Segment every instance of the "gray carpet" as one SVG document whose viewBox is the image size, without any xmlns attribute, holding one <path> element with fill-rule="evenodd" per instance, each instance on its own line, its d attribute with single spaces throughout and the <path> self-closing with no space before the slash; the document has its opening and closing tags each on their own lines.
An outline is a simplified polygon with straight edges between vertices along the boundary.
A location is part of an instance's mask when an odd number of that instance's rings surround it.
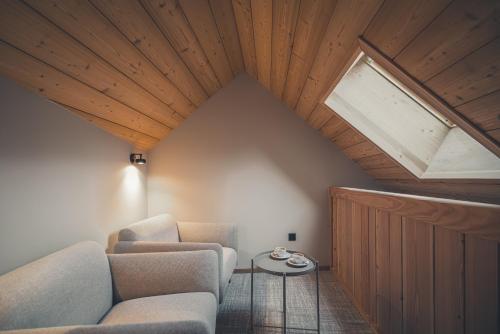
<svg viewBox="0 0 500 334">
<path fill-rule="evenodd" d="M 321 333 L 373 333 L 368 324 L 361 316 L 339 286 L 333 280 L 330 272 L 320 272 L 320 305 Z M 302 329 L 316 329 L 316 289 L 315 276 L 312 274 L 305 276 L 291 277 L 287 278 L 287 333 L 294 334 L 310 334 L 315 332 Z M 254 333 L 282 333 L 282 278 L 262 273 L 255 274 L 254 317 Z M 225 293 L 224 301 L 220 306 L 217 322 L 217 334 L 230 334 L 247 333 L 249 329 L 250 309 L 250 274 L 234 274 L 231 283 Z"/>
</svg>

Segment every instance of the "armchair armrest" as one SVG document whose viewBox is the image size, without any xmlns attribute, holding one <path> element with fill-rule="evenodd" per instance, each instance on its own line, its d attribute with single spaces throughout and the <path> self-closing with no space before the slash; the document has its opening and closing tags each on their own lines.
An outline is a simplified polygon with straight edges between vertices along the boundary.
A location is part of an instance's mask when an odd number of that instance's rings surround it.
<svg viewBox="0 0 500 334">
<path fill-rule="evenodd" d="M 225 247 L 229 247 L 237 250 L 237 239 L 236 226 L 233 224 L 211 223 L 187 222 L 177 222 L 180 240 L 184 242 L 214 243 L 218 243 Z"/>
<path fill-rule="evenodd" d="M 196 251 L 134 254 L 112 254 L 108 255 L 112 276 L 115 302 L 144 297 L 177 293 L 192 292 L 212 292 L 218 301 L 219 297 L 219 279 L 216 253 L 211 250 Z"/>
</svg>

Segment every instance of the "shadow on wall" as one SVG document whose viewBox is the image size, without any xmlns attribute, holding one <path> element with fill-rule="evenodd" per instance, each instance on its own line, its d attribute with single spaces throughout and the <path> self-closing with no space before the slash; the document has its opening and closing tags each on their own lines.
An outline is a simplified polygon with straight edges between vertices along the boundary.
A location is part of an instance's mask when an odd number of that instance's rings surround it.
<svg viewBox="0 0 500 334">
<path fill-rule="evenodd" d="M 331 185 L 375 188 L 374 182 L 336 148 L 332 143 L 310 127 L 255 81 L 245 75 L 241 75 L 209 100 L 166 139 L 161 142 L 151 153 L 148 177 L 148 203 L 150 216 L 164 212 L 170 212 L 182 220 L 229 222 L 238 223 L 240 243 L 240 267 L 248 267 L 248 259 L 257 252 L 279 245 L 302 250 L 318 258 L 324 264 L 329 264 L 330 236 L 330 215 L 327 189 Z M 287 232 L 297 232 L 297 242 L 287 242 Z"/>
</svg>

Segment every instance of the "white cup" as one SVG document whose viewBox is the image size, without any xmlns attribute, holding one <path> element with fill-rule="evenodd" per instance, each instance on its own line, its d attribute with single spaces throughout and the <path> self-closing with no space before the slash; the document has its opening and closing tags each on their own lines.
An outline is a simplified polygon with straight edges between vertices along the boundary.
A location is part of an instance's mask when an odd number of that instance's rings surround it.
<svg viewBox="0 0 500 334">
<path fill-rule="evenodd" d="M 281 257 L 285 255 L 287 251 L 288 250 L 284 247 L 275 247 L 273 253 L 279 257 Z"/>
<path fill-rule="evenodd" d="M 304 255 L 305 254 L 299 253 L 296 253 L 292 254 L 291 258 L 294 263 L 301 264 L 306 262 L 307 260 Z"/>
</svg>

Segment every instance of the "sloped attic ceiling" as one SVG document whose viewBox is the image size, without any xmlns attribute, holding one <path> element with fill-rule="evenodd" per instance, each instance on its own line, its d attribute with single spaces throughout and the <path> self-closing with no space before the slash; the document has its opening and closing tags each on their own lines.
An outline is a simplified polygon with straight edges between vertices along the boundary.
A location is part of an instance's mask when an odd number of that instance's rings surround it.
<svg viewBox="0 0 500 334">
<path fill-rule="evenodd" d="M 147 151 L 179 125 L 207 99 L 243 71 L 255 78 L 314 128 L 319 130 L 373 176 L 398 189 L 437 194 L 482 195 L 488 200 L 500 198 L 498 181 L 421 182 L 322 103 L 351 57 L 361 36 L 444 101 L 460 116 L 497 147 L 500 139 L 500 13 L 499 2 L 492 0 L 471 1 L 359 0 L 181 0 L 177 1 L 159 0 L 3 0 L 0 4 L 0 72 L 142 149 Z"/>
</svg>

